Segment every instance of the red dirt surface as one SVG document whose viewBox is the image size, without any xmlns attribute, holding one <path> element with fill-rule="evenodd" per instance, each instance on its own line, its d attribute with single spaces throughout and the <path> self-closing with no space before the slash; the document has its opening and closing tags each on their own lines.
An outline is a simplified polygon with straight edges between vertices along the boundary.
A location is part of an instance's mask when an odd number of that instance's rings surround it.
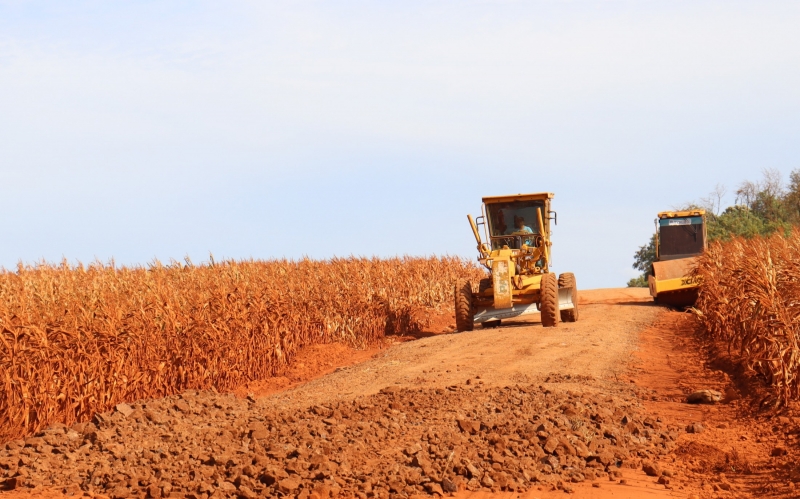
<svg viewBox="0 0 800 499">
<path fill-rule="evenodd" d="M 251 382 L 237 388 L 234 392 L 239 397 L 253 396 L 262 397 L 286 390 L 334 372 L 340 368 L 359 363 L 367 360 L 383 349 L 375 348 L 360 351 L 338 343 L 336 344 L 312 345 L 301 349 L 286 370 L 279 375 L 271 378 Z M 387 342 L 387 347 L 391 344 Z"/>
<path fill-rule="evenodd" d="M 762 403 L 771 401 L 762 382 L 745 374 L 734 356 L 730 356 L 726 346 L 707 343 L 697 335 L 698 328 L 692 315 L 686 312 L 668 311 L 652 326 L 641 333 L 640 348 L 635 361 L 631 363 L 630 380 L 638 389 L 639 397 L 649 412 L 683 427 L 700 424 L 702 431 L 681 434 L 671 458 L 678 477 L 684 477 L 698 497 L 770 497 L 793 498 L 800 497 L 800 468 L 797 464 L 800 453 L 797 445 L 800 434 L 800 413 L 795 406 L 778 410 Z M 688 394 L 700 389 L 713 389 L 725 395 L 721 403 L 709 405 L 685 403 Z"/>
<path fill-rule="evenodd" d="M 414 314 L 427 326 L 420 332 L 388 336 L 378 346 L 360 350 L 338 343 L 307 346 L 299 350 L 288 367 L 277 376 L 262 380 L 257 380 L 238 387 L 234 392 L 239 397 L 253 396 L 262 397 L 284 391 L 325 376 L 347 367 L 364 362 L 378 355 L 384 350 L 396 344 L 441 334 L 452 333 L 455 329 L 454 315 L 450 311 L 418 310 Z"/>
<path fill-rule="evenodd" d="M 286 370 L 277 376 L 263 380 L 254 381 L 237 388 L 234 392 L 237 396 L 244 397 L 248 395 L 262 397 L 290 389 L 312 380 L 318 379 L 334 372 L 339 369 L 358 364 L 376 356 L 394 344 L 442 334 L 452 333 L 455 329 L 455 320 L 452 311 L 427 311 L 421 310 L 416 313 L 424 316 L 427 326 L 422 332 L 406 335 L 389 336 L 380 346 L 364 350 L 359 350 L 340 344 L 313 345 L 300 350 Z M 645 303 L 653 300 L 640 288 L 610 288 L 580 291 L 580 305 L 600 304 Z"/>
<path fill-rule="evenodd" d="M 163 412 L 188 446 L 201 427 L 261 417 L 289 418 L 261 448 L 274 462 L 268 442 L 292 442 L 292 419 L 311 426 L 334 405 L 346 414 L 349 402 L 388 407 L 354 418 L 355 427 L 336 417 L 342 435 L 371 424 L 384 428 L 378 421 L 402 413 L 400 428 L 409 421 L 413 424 L 375 449 L 376 455 L 362 464 L 372 471 L 376 497 L 391 478 L 417 472 L 407 446 L 418 440 L 431 463 L 431 477 L 438 480 L 451 464 L 436 460 L 443 446 L 449 446 L 490 474 L 501 471 L 529 490 L 500 492 L 496 487 L 464 491 L 471 474 L 454 468 L 451 480 L 460 487 L 457 498 L 562 498 L 567 488 L 575 498 L 742 497 L 798 497 L 800 414 L 795 407 L 773 409 L 760 381 L 747 376 L 723 348 L 705 343 L 696 335 L 693 315 L 654 306 L 645 289 L 581 290 L 581 321 L 544 331 L 534 317 L 504 327 L 439 337 L 451 331 L 454 322 L 451 314 L 431 314 L 428 330 L 415 336 L 389 338 L 382 348 L 359 352 L 340 345 L 321 345 L 301 351 L 281 376 L 239 388 L 233 400 L 214 394 L 188 394 L 186 399 L 203 424 L 194 423 L 169 408 L 174 402 L 150 400 L 148 407 Z M 605 467 L 592 479 L 558 485 L 571 471 L 557 471 L 528 461 L 515 439 L 503 440 L 512 454 L 499 470 L 491 471 L 492 431 L 465 432 L 455 424 L 457 414 L 479 414 L 505 384 L 528 381 L 532 407 L 541 404 L 536 385 L 563 402 L 541 406 L 552 412 L 567 404 L 593 422 L 592 406 L 642 415 L 634 417 L 642 432 L 644 418 L 658 421 L 658 428 L 677 428 L 676 440 L 662 448 L 650 443 L 638 450 L 630 441 L 620 468 Z M 120 436 L 147 441 L 150 426 L 131 425 L 111 414 L 106 424 Z M 685 403 L 685 395 L 699 389 L 715 389 L 727 395 L 720 405 L 692 405 Z M 52 490 L 0 492 L 0 499 L 65 497 L 63 487 Z M 438 445 L 417 430 L 415 420 L 424 425 L 442 425 Z M 498 418 L 504 426 L 512 437 L 525 431 L 522 420 Z M 642 471 L 643 464 L 650 462 L 671 476 L 661 476 L 666 485 Z M 360 475 L 343 475 L 342 492 L 359 490 Z M 168 453 L 153 469 L 174 470 Z M 118 496 L 131 479 L 117 478 L 113 490 Z M 522 474 L 526 466 L 542 476 L 529 482 Z M 437 493 L 421 480 L 417 494 Z M 380 395 L 372 385 L 396 387 Z M 103 460 L 105 444 L 99 443 L 95 452 Z M 251 449 L 257 458 L 260 443 L 253 441 Z M 350 467 L 361 466 L 359 458 L 351 457 Z M 209 465 L 187 464 L 188 469 L 214 465 L 210 457 Z M 235 480 L 224 476 L 217 467 L 218 481 Z M 539 446 L 543 449 L 547 437 L 540 436 Z M 186 483 L 180 479 L 173 495 Z M 310 453 L 318 445 L 309 440 Z M 345 385 L 350 395 L 340 396 Z M 244 399 L 249 394 L 264 398 Z M 684 431 L 691 425 L 697 433 Z M 506 345 L 506 351 L 491 346 Z M 184 428 L 197 428 L 188 434 Z M 403 493 L 413 496 L 411 488 Z"/>
<path fill-rule="evenodd" d="M 580 304 L 586 305 L 593 304 L 612 304 L 635 303 L 654 303 L 647 288 L 600 288 L 602 289 L 580 290 Z"/>
</svg>

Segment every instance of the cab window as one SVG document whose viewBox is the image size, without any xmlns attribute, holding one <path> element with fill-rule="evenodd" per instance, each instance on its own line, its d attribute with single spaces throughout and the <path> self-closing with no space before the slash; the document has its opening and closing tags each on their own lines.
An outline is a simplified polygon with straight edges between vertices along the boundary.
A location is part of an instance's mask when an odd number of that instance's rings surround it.
<svg viewBox="0 0 800 499">
<path fill-rule="evenodd" d="M 659 220 L 659 256 L 664 259 L 677 258 L 702 253 L 705 245 L 702 217 L 677 217 L 675 218 L 665 218 Z"/>
<path fill-rule="evenodd" d="M 492 249 L 499 249 L 506 245 L 510 248 L 517 249 L 523 244 L 531 246 L 535 245 L 539 233 L 537 209 L 541 210 L 544 218 L 544 201 L 516 201 L 504 203 L 486 204 L 489 229 Z"/>
</svg>

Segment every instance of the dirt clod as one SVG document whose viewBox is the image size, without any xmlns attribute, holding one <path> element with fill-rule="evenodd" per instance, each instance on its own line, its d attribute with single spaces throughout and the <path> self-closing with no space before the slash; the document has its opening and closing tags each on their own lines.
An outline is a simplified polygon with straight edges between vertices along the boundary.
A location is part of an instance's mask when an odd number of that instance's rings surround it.
<svg viewBox="0 0 800 499">
<path fill-rule="evenodd" d="M 649 476 L 657 477 L 661 475 L 661 471 L 660 467 L 656 464 L 648 461 L 643 463 L 642 470 Z"/>
<path fill-rule="evenodd" d="M 715 390 L 706 389 L 702 390 L 696 391 L 687 396 L 686 402 L 692 404 L 714 404 L 722 400 L 723 397 L 721 393 Z"/>
<path fill-rule="evenodd" d="M 13 443 L 0 452 L 0 461 L 9 467 L 0 470 L 0 479 L 28 488 L 28 482 L 50 486 L 76 484 L 82 489 L 115 497 L 233 495 L 246 498 L 275 494 L 310 496 L 310 490 L 321 497 L 367 493 L 380 496 L 379 486 L 388 494 L 448 494 L 462 487 L 523 492 L 535 484 L 562 482 L 565 491 L 572 485 L 644 459 L 654 463 L 672 444 L 667 428 L 634 435 L 612 414 L 625 415 L 631 428 L 642 428 L 645 417 L 635 399 L 613 398 L 533 386 L 460 388 L 446 390 L 393 388 L 371 396 L 300 410 L 277 410 L 267 398 L 254 402 L 211 392 L 190 392 L 178 397 L 141 401 L 138 405 L 151 416 L 137 420 L 105 414 L 98 418 L 101 428 L 86 425 L 84 438 L 61 438 L 48 445 L 42 435 L 19 444 Z M 53 454 L 74 456 L 70 459 L 48 459 L 48 467 L 23 465 L 26 480 L 15 465 L 29 455 L 40 461 Z M 464 416 L 456 416 L 451 409 L 457 406 Z M 134 465 L 141 476 L 130 476 Z"/>
<path fill-rule="evenodd" d="M 785 446 L 775 446 L 771 451 L 771 456 L 776 457 L 783 456 L 787 454 L 788 452 Z"/>
<path fill-rule="evenodd" d="M 689 424 L 686 428 L 686 432 L 689 433 L 702 433 L 705 429 L 703 425 L 698 422 L 697 422 Z"/>
<path fill-rule="evenodd" d="M 127 404 L 122 403 L 115 406 L 116 411 L 117 411 L 126 417 L 130 416 L 134 411 L 134 410 L 131 406 Z"/>
<path fill-rule="evenodd" d="M 442 482 L 442 488 L 444 492 L 450 493 L 454 493 L 458 491 L 458 488 L 456 484 L 452 481 L 448 479 L 443 479 Z"/>
</svg>

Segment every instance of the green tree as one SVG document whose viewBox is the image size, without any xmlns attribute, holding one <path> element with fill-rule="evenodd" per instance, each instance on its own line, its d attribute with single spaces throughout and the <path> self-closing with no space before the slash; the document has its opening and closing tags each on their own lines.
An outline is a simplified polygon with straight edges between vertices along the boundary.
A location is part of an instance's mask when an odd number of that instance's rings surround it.
<svg viewBox="0 0 800 499">
<path fill-rule="evenodd" d="M 800 224 L 800 169 L 795 169 L 790 174 L 790 181 L 783 199 L 786 215 L 789 222 L 795 224 Z"/>
<path fill-rule="evenodd" d="M 628 281 L 627 286 L 630 287 L 648 287 L 648 282 L 647 277 L 656 258 L 656 234 L 653 234 L 648 244 L 641 246 L 638 251 L 635 252 L 633 268 L 642 272 L 641 275 Z"/>
<path fill-rule="evenodd" d="M 748 238 L 768 235 L 778 230 L 788 231 L 793 223 L 800 223 L 800 170 L 795 170 L 790 173 L 790 183 L 785 187 L 780 172 L 775 169 L 763 169 L 762 180 L 757 182 L 746 181 L 741 183 L 736 192 L 736 204 L 727 208 L 720 214 L 709 218 L 708 222 L 709 240 L 726 240 L 736 236 Z"/>
<path fill-rule="evenodd" d="M 729 206 L 718 216 L 711 215 L 707 217 L 707 229 L 709 241 L 720 240 L 727 240 L 733 237 L 743 237 L 748 238 L 767 235 L 779 229 L 787 230 L 791 224 L 782 220 L 769 221 L 764 216 L 744 205 Z"/>
<path fill-rule="evenodd" d="M 722 210 L 722 202 L 726 192 L 724 186 L 718 184 L 713 192 L 699 202 L 686 204 L 678 209 L 685 210 L 702 208 L 706 210 L 707 233 L 709 241 L 720 240 L 727 240 L 733 237 L 742 237 L 749 238 L 768 235 L 779 230 L 788 233 L 793 225 L 800 225 L 800 169 L 793 170 L 789 176 L 789 185 L 784 185 L 779 171 L 775 169 L 763 169 L 761 181 L 743 181 L 735 192 L 735 204 Z M 647 275 L 655 258 L 656 243 L 654 234 L 649 243 L 641 247 L 634 255 L 633 268 L 642 271 L 642 275 L 629 281 L 628 287 L 647 286 Z"/>
<path fill-rule="evenodd" d="M 626 287 L 649 287 L 648 281 L 645 275 L 641 275 L 636 277 L 629 280 Z"/>
<path fill-rule="evenodd" d="M 634 261 L 633 268 L 643 272 L 649 272 L 652 265 L 656 258 L 656 234 L 654 233 L 651 237 L 648 244 L 641 246 L 634 256 Z"/>
</svg>

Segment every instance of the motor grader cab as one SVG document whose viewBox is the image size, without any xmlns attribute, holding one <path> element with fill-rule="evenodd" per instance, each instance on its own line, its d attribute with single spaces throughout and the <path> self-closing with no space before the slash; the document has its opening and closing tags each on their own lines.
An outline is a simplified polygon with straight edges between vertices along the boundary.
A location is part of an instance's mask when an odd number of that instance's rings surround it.
<svg viewBox="0 0 800 499">
<path fill-rule="evenodd" d="M 660 212 L 656 221 L 656 257 L 648 277 L 648 284 L 651 295 L 656 302 L 674 306 L 692 306 L 697 298 L 701 278 L 691 275 L 698 257 L 707 249 L 707 240 L 705 210 L 686 210 L 688 211 Z"/>
<path fill-rule="evenodd" d="M 559 321 L 573 322 L 578 319 L 577 289 L 573 273 L 564 273 L 557 277 L 551 270 L 550 221 L 557 222 L 557 214 L 549 209 L 553 193 L 535 193 L 482 198 L 482 214 L 475 219 L 468 215 L 479 253 L 478 261 L 490 271 L 490 277 L 483 279 L 475 291 L 468 281 L 459 281 L 455 287 L 455 306 L 457 331 L 471 331 L 477 322 L 486 327 L 498 326 L 501 320 L 539 313 L 544 327 L 556 327 Z M 481 238 L 479 227 L 484 227 L 485 242 Z"/>
</svg>

